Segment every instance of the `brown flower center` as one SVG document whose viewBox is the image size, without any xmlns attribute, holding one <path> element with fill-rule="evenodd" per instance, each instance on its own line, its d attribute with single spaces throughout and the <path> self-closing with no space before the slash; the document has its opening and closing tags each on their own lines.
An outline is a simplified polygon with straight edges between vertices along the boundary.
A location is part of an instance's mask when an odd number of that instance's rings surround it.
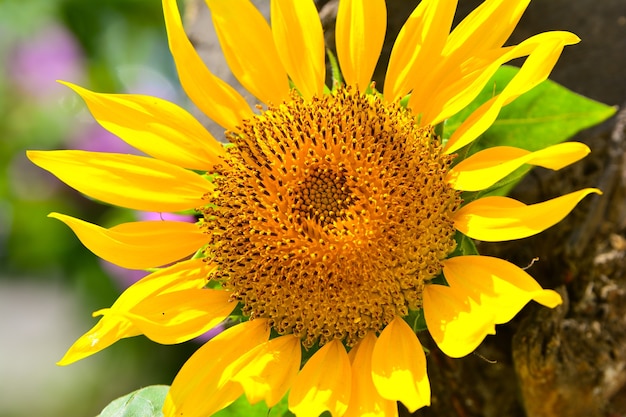
<svg viewBox="0 0 626 417">
<path fill-rule="evenodd" d="M 216 180 L 218 195 L 210 196 L 204 214 L 206 232 L 213 236 L 205 255 L 219 267 L 214 275 L 243 307 L 243 312 L 252 318 L 265 316 L 279 334 L 295 333 L 307 347 L 337 338 L 352 346 L 369 331 L 379 331 L 395 317 L 407 315 L 409 310 L 420 308 L 423 285 L 441 271 L 441 262 L 455 247 L 452 213 L 459 207 L 459 195 L 444 181 L 452 158 L 443 154 L 439 141 L 430 127 L 420 127 L 415 117 L 399 106 L 346 88 L 307 102 L 294 94 L 291 101 L 270 108 L 242 124 L 238 134 L 229 134 L 232 143 L 226 167 Z"/>
</svg>

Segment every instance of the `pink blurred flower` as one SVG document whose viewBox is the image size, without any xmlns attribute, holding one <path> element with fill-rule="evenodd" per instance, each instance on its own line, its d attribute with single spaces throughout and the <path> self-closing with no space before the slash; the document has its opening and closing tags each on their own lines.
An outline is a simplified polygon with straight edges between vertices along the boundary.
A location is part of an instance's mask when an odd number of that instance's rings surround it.
<svg viewBox="0 0 626 417">
<path fill-rule="evenodd" d="M 8 61 L 8 73 L 15 86 L 24 94 L 42 101 L 46 101 L 67 95 L 67 88 L 56 83 L 57 79 L 69 80 L 80 83 L 84 77 L 84 61 L 82 52 L 76 40 L 70 32 L 62 26 L 57 24 L 51 24 L 34 33 L 30 38 L 17 42 Z"/>
</svg>

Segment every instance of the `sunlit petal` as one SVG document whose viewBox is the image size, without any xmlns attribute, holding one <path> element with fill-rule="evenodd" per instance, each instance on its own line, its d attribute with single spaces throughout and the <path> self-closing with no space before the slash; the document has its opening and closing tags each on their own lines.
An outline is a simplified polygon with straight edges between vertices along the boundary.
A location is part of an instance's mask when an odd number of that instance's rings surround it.
<svg viewBox="0 0 626 417">
<path fill-rule="evenodd" d="M 300 339 L 292 335 L 285 335 L 268 341 L 256 347 L 244 355 L 232 364 L 232 374 L 231 379 L 241 384 L 248 400 L 252 405 L 264 399 L 268 407 L 272 407 L 281 400 L 293 383 L 300 368 L 301 352 Z"/>
<path fill-rule="evenodd" d="M 586 196 L 592 193 L 601 194 L 600 189 L 588 188 L 561 196 L 544 202 L 528 205 L 508 197 L 490 196 L 473 201 L 462 207 L 454 215 L 455 227 L 464 234 L 474 239 L 485 241 L 505 241 L 524 238 L 534 235 L 543 231 L 559 222 Z"/>
<path fill-rule="evenodd" d="M 576 43 L 580 41 L 579 37 L 564 31 L 561 36 L 555 36 L 551 39 L 543 43 L 539 43 L 528 56 L 521 68 L 507 85 L 502 92 L 482 105 L 467 118 L 454 132 L 447 143 L 445 148 L 447 153 L 451 153 L 470 143 L 487 130 L 496 119 L 502 107 L 508 104 L 524 93 L 529 91 L 547 78 L 565 46 Z M 553 35 L 559 33 L 553 31 Z"/>
<path fill-rule="evenodd" d="M 349 85 L 357 86 L 363 92 L 368 88 L 383 45 L 386 28 L 386 8 L 384 0 L 370 0 L 366 1 L 356 0 L 341 0 L 339 4 L 337 15 L 335 34 L 337 55 L 344 80 Z"/>
<path fill-rule="evenodd" d="M 505 146 L 491 147 L 476 153 L 458 163 L 449 171 L 448 178 L 453 187 L 458 190 L 469 191 L 483 190 L 493 185 L 525 164 L 540 166 L 554 170 L 558 170 L 583 158 L 591 151 L 585 144 L 574 142 L 565 142 L 532 152 L 523 149 Z"/>
<path fill-rule="evenodd" d="M 123 338 L 132 337 L 142 333 L 134 326 L 130 320 L 120 316 L 111 318 L 112 317 L 104 315 L 95 326 L 82 336 L 71 346 L 57 365 L 65 366 L 87 357 L 104 349 Z"/>
<path fill-rule="evenodd" d="M 226 153 L 225 148 L 189 113 L 173 103 L 154 97 L 149 96 L 122 94 L 99 94 L 69 83 L 62 83 L 71 88 L 83 98 L 95 119 L 105 128 L 132 146 L 155 158 L 186 168 L 211 171 L 215 165 L 224 164 L 222 158 Z"/>
<path fill-rule="evenodd" d="M 204 205 L 203 195 L 213 190 L 213 184 L 193 172 L 156 159 L 132 155 L 69 150 L 67 151 L 28 151 L 27 155 L 33 163 L 50 172 L 69 186 L 88 196 L 107 203 L 136 210 L 169 212 L 190 209 Z"/>
<path fill-rule="evenodd" d="M 161 294 L 147 298 L 140 302 L 134 307 L 126 315 L 131 321 L 145 336 L 154 341 L 163 344 L 174 344 L 187 341 L 207 332 L 228 317 L 237 304 L 229 301 L 230 293 L 222 290 L 200 289 L 186 289 Z"/>
<path fill-rule="evenodd" d="M 457 5 L 457 0 L 441 2 L 436 0 L 423 0 L 409 17 L 398 34 L 392 50 L 385 78 L 384 95 L 387 100 L 392 102 L 404 96 L 412 90 L 415 85 L 427 78 L 440 56 L 449 32 Z"/>
<path fill-rule="evenodd" d="M 205 0 L 211 10 L 213 23 L 223 52 L 231 71 L 244 87 L 262 102 L 278 104 L 289 97 L 289 86 L 287 74 L 282 64 L 275 46 L 271 31 L 265 19 L 249 0 Z"/>
<path fill-rule="evenodd" d="M 187 95 L 207 116 L 226 129 L 234 132 L 243 119 L 249 118 L 253 113 L 249 106 L 240 94 L 232 87 L 212 74 L 206 67 L 192 45 L 185 33 L 177 6 L 176 0 L 163 0 L 163 8 L 170 49 L 174 59 L 181 84 Z"/>
<path fill-rule="evenodd" d="M 443 260 L 443 273 L 450 287 L 436 284 L 427 285 L 424 292 L 424 310 L 427 326 L 433 338 L 444 353 L 452 357 L 459 357 L 467 355 L 477 347 L 487 335 L 495 333 L 495 325 L 510 321 L 530 300 L 534 300 L 548 307 L 554 308 L 562 302 L 560 295 L 552 290 L 545 290 L 527 273 L 517 266 L 499 258 L 483 256 L 461 256 Z"/>
<path fill-rule="evenodd" d="M 468 55 L 475 54 L 482 49 L 486 50 L 501 47 L 510 36 L 531 0 L 486 0 L 475 9 L 455 27 L 447 40 L 444 51 L 445 56 L 457 53 Z"/>
<path fill-rule="evenodd" d="M 206 283 L 213 267 L 201 259 L 197 259 L 178 263 L 171 267 L 163 269 L 149 275 L 132 285 L 121 294 L 111 308 L 100 310 L 94 313 L 94 316 L 103 315 L 100 321 L 90 330 L 76 341 L 61 360 L 58 365 L 67 365 L 91 355 L 109 346 L 123 338 L 131 337 L 141 334 L 141 330 L 130 320 L 127 314 L 130 310 L 145 300 L 156 295 L 192 288 L 202 288 Z"/>
<path fill-rule="evenodd" d="M 178 260 L 194 253 L 208 242 L 208 235 L 202 232 L 198 226 L 191 223 L 171 221 L 155 221 L 126 223 L 107 229 L 72 217 L 57 213 L 51 213 L 49 217 L 55 218 L 68 225 L 86 247 L 99 257 L 119 266 L 131 269 L 144 269 L 158 267 Z"/>
<path fill-rule="evenodd" d="M 430 82 L 424 81 L 420 90 L 414 90 L 408 105 L 417 113 L 422 113 L 422 123 L 429 124 L 437 124 L 457 113 L 471 103 L 478 95 L 489 80 L 503 64 L 511 60 L 529 55 L 541 48 L 545 49 L 546 45 L 566 45 L 573 44 L 579 41 L 578 37 L 568 32 L 553 31 L 539 34 L 526 39 L 518 45 L 484 51 L 475 55 L 457 57 L 452 56 L 443 61 L 441 66 L 433 71 L 438 80 Z M 449 154 L 459 147 L 449 149 L 452 144 L 448 142 L 446 146 Z"/>
<path fill-rule="evenodd" d="M 479 94 L 486 82 L 500 65 L 507 61 L 527 54 L 519 53 L 514 56 L 503 57 L 510 48 L 500 48 L 509 36 L 530 0 L 514 0 L 505 2 L 498 0 L 487 0 L 474 10 L 461 22 L 455 28 L 447 39 L 442 52 L 443 58 L 427 65 L 428 71 L 414 89 L 409 106 L 418 114 L 422 114 L 423 123 L 437 124 L 464 108 Z"/>
<path fill-rule="evenodd" d="M 377 338 L 373 332 L 369 332 L 349 353 L 349 357 L 351 362 L 352 376 L 352 383 L 349 407 L 343 417 L 394 417 L 398 415 L 396 402 L 382 397 L 374 385 L 372 375 L 372 355 Z"/>
<path fill-rule="evenodd" d="M 189 289 L 199 289 L 205 286 L 216 267 L 205 260 L 201 259 L 194 259 L 180 262 L 169 267 L 158 270 L 141 279 L 129 287 L 120 295 L 111 308 L 112 310 L 128 312 L 139 303 L 152 296 Z"/>
<path fill-rule="evenodd" d="M 374 385 L 382 397 L 390 400 L 401 401 L 411 413 L 424 406 L 430 405 L 430 385 L 426 371 L 426 360 L 423 348 L 414 332 L 403 319 L 397 317 L 382 331 L 375 345 L 372 355 L 372 372 Z"/>
<path fill-rule="evenodd" d="M 423 307 L 428 330 L 440 349 L 447 355 L 451 357 L 462 357 L 476 349 L 488 334 L 495 334 L 495 313 L 490 309 L 481 309 L 477 302 L 465 294 L 460 288 L 432 284 L 425 287 L 423 295 Z"/>
<path fill-rule="evenodd" d="M 344 414 L 348 406 L 351 390 L 351 376 L 350 362 L 344 347 L 339 340 L 333 340 L 325 345 L 310 358 L 296 378 L 288 398 L 289 410 L 301 417 L 317 417 L 323 412 L 327 410 L 334 415 L 340 415 Z"/>
<path fill-rule="evenodd" d="M 164 417 L 201 417 L 208 416 L 230 404 L 244 392 L 241 385 L 225 378 L 229 374 L 228 369 L 237 359 L 259 345 L 267 341 L 269 337 L 269 327 L 266 319 L 256 319 L 239 324 L 222 332 L 199 349 L 188 359 L 176 376 L 167 395 L 163 408 Z"/>
<path fill-rule="evenodd" d="M 326 70 L 325 63 L 324 38 L 321 22 L 313 0 L 294 1 L 290 0 L 271 0 L 271 26 L 274 41 L 282 63 L 299 92 L 308 100 L 314 95 L 322 95 Z"/>
</svg>

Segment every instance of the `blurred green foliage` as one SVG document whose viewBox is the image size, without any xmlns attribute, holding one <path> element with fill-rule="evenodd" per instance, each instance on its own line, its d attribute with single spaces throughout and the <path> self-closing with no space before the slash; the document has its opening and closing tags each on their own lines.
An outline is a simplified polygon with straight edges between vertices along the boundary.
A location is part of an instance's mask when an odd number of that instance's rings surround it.
<svg viewBox="0 0 626 417">
<path fill-rule="evenodd" d="M 123 272 L 107 273 L 96 257 L 86 250 L 70 230 L 60 222 L 46 217 L 53 210 L 106 226 L 136 219 L 139 214 L 90 201 L 29 162 L 24 154 L 27 149 L 58 149 L 79 148 L 131 152 L 121 141 L 108 135 L 93 121 L 82 101 L 68 89 L 54 82 L 59 78 L 99 91 L 154 94 L 175 101 L 179 95 L 178 81 L 168 48 L 160 2 L 152 0 L 99 0 L 96 4 L 89 0 L 0 0 L 0 140 L 0 294 L 12 285 L 32 282 L 41 286 L 53 282 L 78 295 L 77 304 L 84 310 L 79 318 L 85 325 L 75 329 L 75 334 L 60 342 L 68 347 L 96 321 L 89 318 L 90 311 L 110 305 L 129 282 L 138 277 L 137 273 L 125 277 Z M 24 402 L 22 414 L 0 399 L 0 415 L 5 417 L 39 415 L 96 415 L 111 398 L 142 386 L 158 383 L 170 383 L 177 369 L 198 345 L 192 342 L 178 347 L 162 347 L 141 337 L 119 343 L 99 358 L 84 360 L 90 364 L 131 364 L 111 386 L 86 386 L 86 382 L 76 379 L 76 397 L 56 399 L 64 406 L 58 410 L 46 408 L 43 414 L 36 403 L 44 401 L 45 393 L 32 403 Z M 5 317 L 0 324 L 10 323 L 12 327 L 3 331 L 3 338 L 10 337 L 13 328 L 20 329 L 22 317 Z M 11 353 L 0 343 L 3 359 L 9 362 Z M 90 378 L 91 383 L 105 384 L 112 378 Z M 34 304 L 23 306 L 37 316 L 39 306 Z M 47 341 L 41 340 L 38 349 L 48 349 Z"/>
</svg>

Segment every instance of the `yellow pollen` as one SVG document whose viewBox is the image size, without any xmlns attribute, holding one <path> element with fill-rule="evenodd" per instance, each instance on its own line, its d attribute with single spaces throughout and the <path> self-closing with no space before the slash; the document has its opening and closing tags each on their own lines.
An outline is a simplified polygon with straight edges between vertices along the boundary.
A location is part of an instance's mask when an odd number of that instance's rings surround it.
<svg viewBox="0 0 626 417">
<path fill-rule="evenodd" d="M 370 331 L 378 332 L 394 318 L 421 307 L 423 285 L 441 272 L 441 262 L 455 247 L 455 231 L 451 218 L 461 201 L 458 193 L 449 187 L 445 179 L 452 158 L 444 154 L 431 126 L 420 127 L 412 114 L 396 104 L 389 104 L 372 95 L 364 95 L 345 87 L 331 94 L 305 101 L 294 93 L 290 101 L 273 106 L 241 124 L 238 134 L 230 133 L 231 146 L 226 162 L 229 168 L 222 171 L 215 181 L 219 193 L 207 197 L 204 226 L 211 239 L 205 255 L 220 267 L 213 277 L 232 293 L 232 298 L 242 304 L 242 312 L 252 318 L 267 318 L 277 334 L 297 334 L 305 347 L 339 338 L 350 347 Z"/>
</svg>

